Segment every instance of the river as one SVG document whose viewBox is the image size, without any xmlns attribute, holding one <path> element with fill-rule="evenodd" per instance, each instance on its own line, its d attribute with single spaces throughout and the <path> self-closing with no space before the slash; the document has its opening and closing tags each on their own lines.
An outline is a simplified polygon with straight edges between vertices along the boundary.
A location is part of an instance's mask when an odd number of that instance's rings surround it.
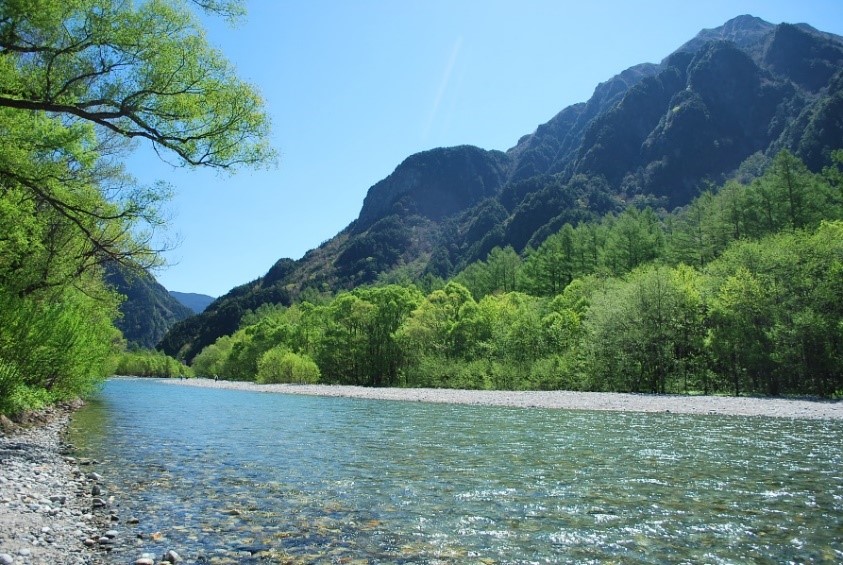
<svg viewBox="0 0 843 565">
<path fill-rule="evenodd" d="M 97 460 L 97 469 L 119 502 L 120 527 L 143 535 L 136 551 L 160 554 L 173 548 L 190 562 L 227 563 L 762 563 L 843 562 L 843 421 L 809 420 L 506 408 L 301 396 L 175 386 L 153 380 L 113 379 L 73 420 L 69 435 L 80 456 Z"/>
</svg>

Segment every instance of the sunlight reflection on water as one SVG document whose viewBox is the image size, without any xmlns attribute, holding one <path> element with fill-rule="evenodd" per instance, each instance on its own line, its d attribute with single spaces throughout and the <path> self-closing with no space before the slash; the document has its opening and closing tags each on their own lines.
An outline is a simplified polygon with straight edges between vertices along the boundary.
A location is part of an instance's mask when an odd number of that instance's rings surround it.
<svg viewBox="0 0 843 565">
<path fill-rule="evenodd" d="M 119 494 L 123 512 L 137 517 L 143 530 L 166 532 L 167 541 L 143 547 L 154 554 L 175 546 L 191 560 L 237 558 L 247 548 L 270 561 L 402 563 L 473 562 L 499 563 L 588 562 L 831 562 L 843 560 L 843 479 L 840 440 L 843 424 L 838 422 L 500 408 L 292 396 L 164 385 L 151 380 L 109 380 L 100 398 L 75 416 L 71 438 L 81 455 L 102 461 L 99 471 Z"/>
</svg>

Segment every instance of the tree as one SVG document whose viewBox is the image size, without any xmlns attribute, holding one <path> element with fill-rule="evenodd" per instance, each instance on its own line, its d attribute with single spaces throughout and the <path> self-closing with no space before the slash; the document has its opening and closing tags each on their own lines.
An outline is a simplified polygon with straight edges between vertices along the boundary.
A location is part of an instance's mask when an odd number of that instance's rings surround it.
<svg viewBox="0 0 843 565">
<path fill-rule="evenodd" d="M 604 249 L 603 260 L 605 265 L 612 273 L 619 275 L 630 271 L 636 267 L 654 259 L 660 256 L 664 240 L 664 235 L 658 218 L 650 208 L 640 211 L 633 207 L 629 207 L 616 219 L 609 223 L 609 230 Z"/>
<path fill-rule="evenodd" d="M 574 266 L 574 228 L 569 224 L 565 224 L 559 232 L 550 236 L 535 250 L 528 253 L 523 272 L 524 285 L 527 290 L 538 296 L 553 296 L 561 292 L 573 279 L 575 275 Z"/>
<path fill-rule="evenodd" d="M 229 63 L 205 41 L 196 17 L 179 0 L 130 3 L 117 0 L 7 1 L 0 10 L 0 46 L 3 63 L 0 107 L 47 113 L 72 122 L 81 120 L 123 137 L 147 139 L 158 148 L 170 151 L 187 164 L 226 168 L 239 164 L 261 164 L 271 153 L 265 142 L 268 124 L 259 95 L 250 86 L 236 78 Z M 199 2 L 208 9 L 232 11 L 241 9 L 240 2 Z"/>
<path fill-rule="evenodd" d="M 676 269 L 651 266 L 637 269 L 624 280 L 615 280 L 602 292 L 594 294 L 586 318 L 590 341 L 593 389 L 661 393 L 670 391 L 687 390 L 689 379 L 688 371 L 702 371 L 697 361 L 702 349 L 703 331 L 699 275 L 688 266 Z"/>
<path fill-rule="evenodd" d="M 319 368 L 313 360 L 306 356 L 299 355 L 288 350 L 281 345 L 268 350 L 260 358 L 258 362 L 257 382 L 262 384 L 281 383 L 314 384 L 318 382 L 320 377 Z"/>
<path fill-rule="evenodd" d="M 233 341 L 231 336 L 223 336 L 214 343 L 205 347 L 193 360 L 192 367 L 194 374 L 198 377 L 215 378 L 217 377 L 228 378 L 224 370 L 226 362 L 233 346 Z"/>
<path fill-rule="evenodd" d="M 140 186 L 126 174 L 119 160 L 134 140 L 146 140 L 163 158 L 172 158 L 177 164 L 230 170 L 242 165 L 253 166 L 271 162 L 274 154 L 267 144 L 268 122 L 259 96 L 252 87 L 236 78 L 231 66 L 205 40 L 197 18 L 181 0 L 132 2 L 117 0 L 19 0 L 0 3 L 0 155 L 0 292 L 7 300 L 23 300 L 17 308 L 50 317 L 50 303 L 73 305 L 74 315 L 98 320 L 90 325 L 70 323 L 69 317 L 29 343 L 47 356 L 61 357 L 60 347 L 100 339 L 111 348 L 111 338 L 99 329 L 99 320 L 115 315 L 114 300 L 103 298 L 102 307 L 84 297 L 106 297 L 101 266 L 116 262 L 135 269 L 156 265 L 160 261 L 153 244 L 154 232 L 165 224 L 160 208 L 169 194 L 168 186 Z M 89 374 L 100 374 L 104 357 L 95 355 L 99 369 L 69 354 L 65 359 L 72 363 L 55 367 L 68 373 L 68 379 L 58 376 L 31 385 L 55 392 L 59 382 L 85 388 L 83 380 L 71 377 L 87 366 Z M 196 0 L 192 5 L 226 17 L 237 17 L 243 10 L 239 0 Z M 27 363 L 20 350 L 10 346 L 0 352 L 0 365 L 19 368 Z M 0 342 L 24 339 L 10 327 L 1 327 Z"/>
<path fill-rule="evenodd" d="M 164 186 L 139 187 L 124 173 L 118 159 L 127 146 L 119 140 L 149 140 L 161 156 L 173 155 L 178 163 L 223 168 L 264 163 L 273 157 L 266 143 L 268 122 L 255 89 L 237 79 L 229 63 L 206 43 L 196 18 L 180 0 L 131 3 L 115 0 L 9 1 L 0 5 L 0 125 L 9 132 L 0 157 L 0 181 L 6 190 L 14 190 L 18 206 L 25 203 L 59 222 L 61 229 L 42 234 L 43 246 L 53 251 L 47 258 L 69 251 L 75 263 L 63 274 L 69 278 L 110 260 L 152 266 L 158 258 L 148 247 L 152 235 L 138 227 L 159 228 L 163 222 L 157 208 L 169 194 Z M 243 10 L 239 2 L 210 0 L 195 3 L 203 8 L 230 16 Z M 53 269 L 23 288 L 24 292 L 63 282 Z"/>
<path fill-rule="evenodd" d="M 843 301 L 843 224 L 839 222 L 822 222 L 816 231 L 789 230 L 756 242 L 743 242 L 734 246 L 709 267 L 713 295 L 711 316 L 707 322 L 711 330 L 710 346 L 719 370 L 730 377 L 733 392 L 749 391 L 773 395 L 789 393 L 833 394 L 842 384 L 840 351 L 843 346 Z"/>
<path fill-rule="evenodd" d="M 376 287 L 369 289 L 361 289 L 355 292 L 361 299 L 375 307 L 366 327 L 367 344 L 365 356 L 367 366 L 368 384 L 375 386 L 388 386 L 397 384 L 399 371 L 402 361 L 401 350 L 394 336 L 404 321 L 423 299 L 421 293 L 413 287 L 403 287 L 396 285 L 389 285 L 384 287 Z"/>
<path fill-rule="evenodd" d="M 510 245 L 505 248 L 495 247 L 489 253 L 485 261 L 477 261 L 467 266 L 454 280 L 469 289 L 475 298 L 479 299 L 488 294 L 499 292 L 509 292 L 515 290 L 518 281 L 521 268 L 521 259 Z"/>
<path fill-rule="evenodd" d="M 316 359 L 325 381 L 334 383 L 360 385 L 367 384 L 368 377 L 367 340 L 367 331 L 376 307 L 353 293 L 342 293 L 336 297 L 327 310 L 326 325 L 320 349 Z"/>
</svg>

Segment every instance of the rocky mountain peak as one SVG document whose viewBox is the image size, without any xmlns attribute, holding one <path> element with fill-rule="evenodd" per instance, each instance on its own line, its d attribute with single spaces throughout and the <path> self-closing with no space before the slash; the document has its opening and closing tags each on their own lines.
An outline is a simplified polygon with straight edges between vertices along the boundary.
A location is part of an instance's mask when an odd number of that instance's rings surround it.
<svg viewBox="0 0 843 565">
<path fill-rule="evenodd" d="M 707 43 L 714 41 L 729 41 L 744 49 L 748 49 L 762 41 L 765 36 L 774 30 L 776 26 L 760 18 L 749 15 L 740 15 L 728 21 L 724 24 L 716 28 L 702 30 L 692 39 L 681 46 L 676 52 L 696 52 L 703 48 Z"/>
</svg>

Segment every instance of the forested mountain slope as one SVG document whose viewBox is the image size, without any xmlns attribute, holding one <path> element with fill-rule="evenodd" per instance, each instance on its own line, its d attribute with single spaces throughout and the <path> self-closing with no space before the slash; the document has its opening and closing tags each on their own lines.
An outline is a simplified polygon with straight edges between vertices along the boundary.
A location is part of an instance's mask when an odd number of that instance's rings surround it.
<svg viewBox="0 0 843 565">
<path fill-rule="evenodd" d="M 210 305 L 203 314 L 175 325 L 159 346 L 166 352 L 189 360 L 213 341 L 236 330 L 244 313 L 266 303 L 290 304 L 302 296 L 333 292 L 381 280 L 413 280 L 451 276 L 496 247 L 512 246 L 517 253 L 538 245 L 564 225 L 595 219 L 633 203 L 671 210 L 686 205 L 706 187 L 733 177 L 752 178 L 780 149 L 789 149 L 815 171 L 828 163 L 830 151 L 843 145 L 843 39 L 803 25 L 774 25 L 750 16 L 740 16 L 713 30 L 704 30 L 658 64 L 639 64 L 598 85 L 588 102 L 569 106 L 505 153 L 467 146 L 434 149 L 407 158 L 390 176 L 371 187 L 357 219 L 333 238 L 299 260 L 281 259 L 265 276 L 234 289 Z"/>
<path fill-rule="evenodd" d="M 121 266 L 112 264 L 107 267 L 105 278 L 107 283 L 125 297 L 119 308 L 120 316 L 115 323 L 129 344 L 136 347 L 153 348 L 175 323 L 190 317 L 195 313 L 175 298 L 147 272 L 130 271 Z"/>
<path fill-rule="evenodd" d="M 216 299 L 213 297 L 205 294 L 180 292 L 170 290 L 169 294 L 179 302 L 190 309 L 195 313 L 200 313 Z"/>
</svg>

